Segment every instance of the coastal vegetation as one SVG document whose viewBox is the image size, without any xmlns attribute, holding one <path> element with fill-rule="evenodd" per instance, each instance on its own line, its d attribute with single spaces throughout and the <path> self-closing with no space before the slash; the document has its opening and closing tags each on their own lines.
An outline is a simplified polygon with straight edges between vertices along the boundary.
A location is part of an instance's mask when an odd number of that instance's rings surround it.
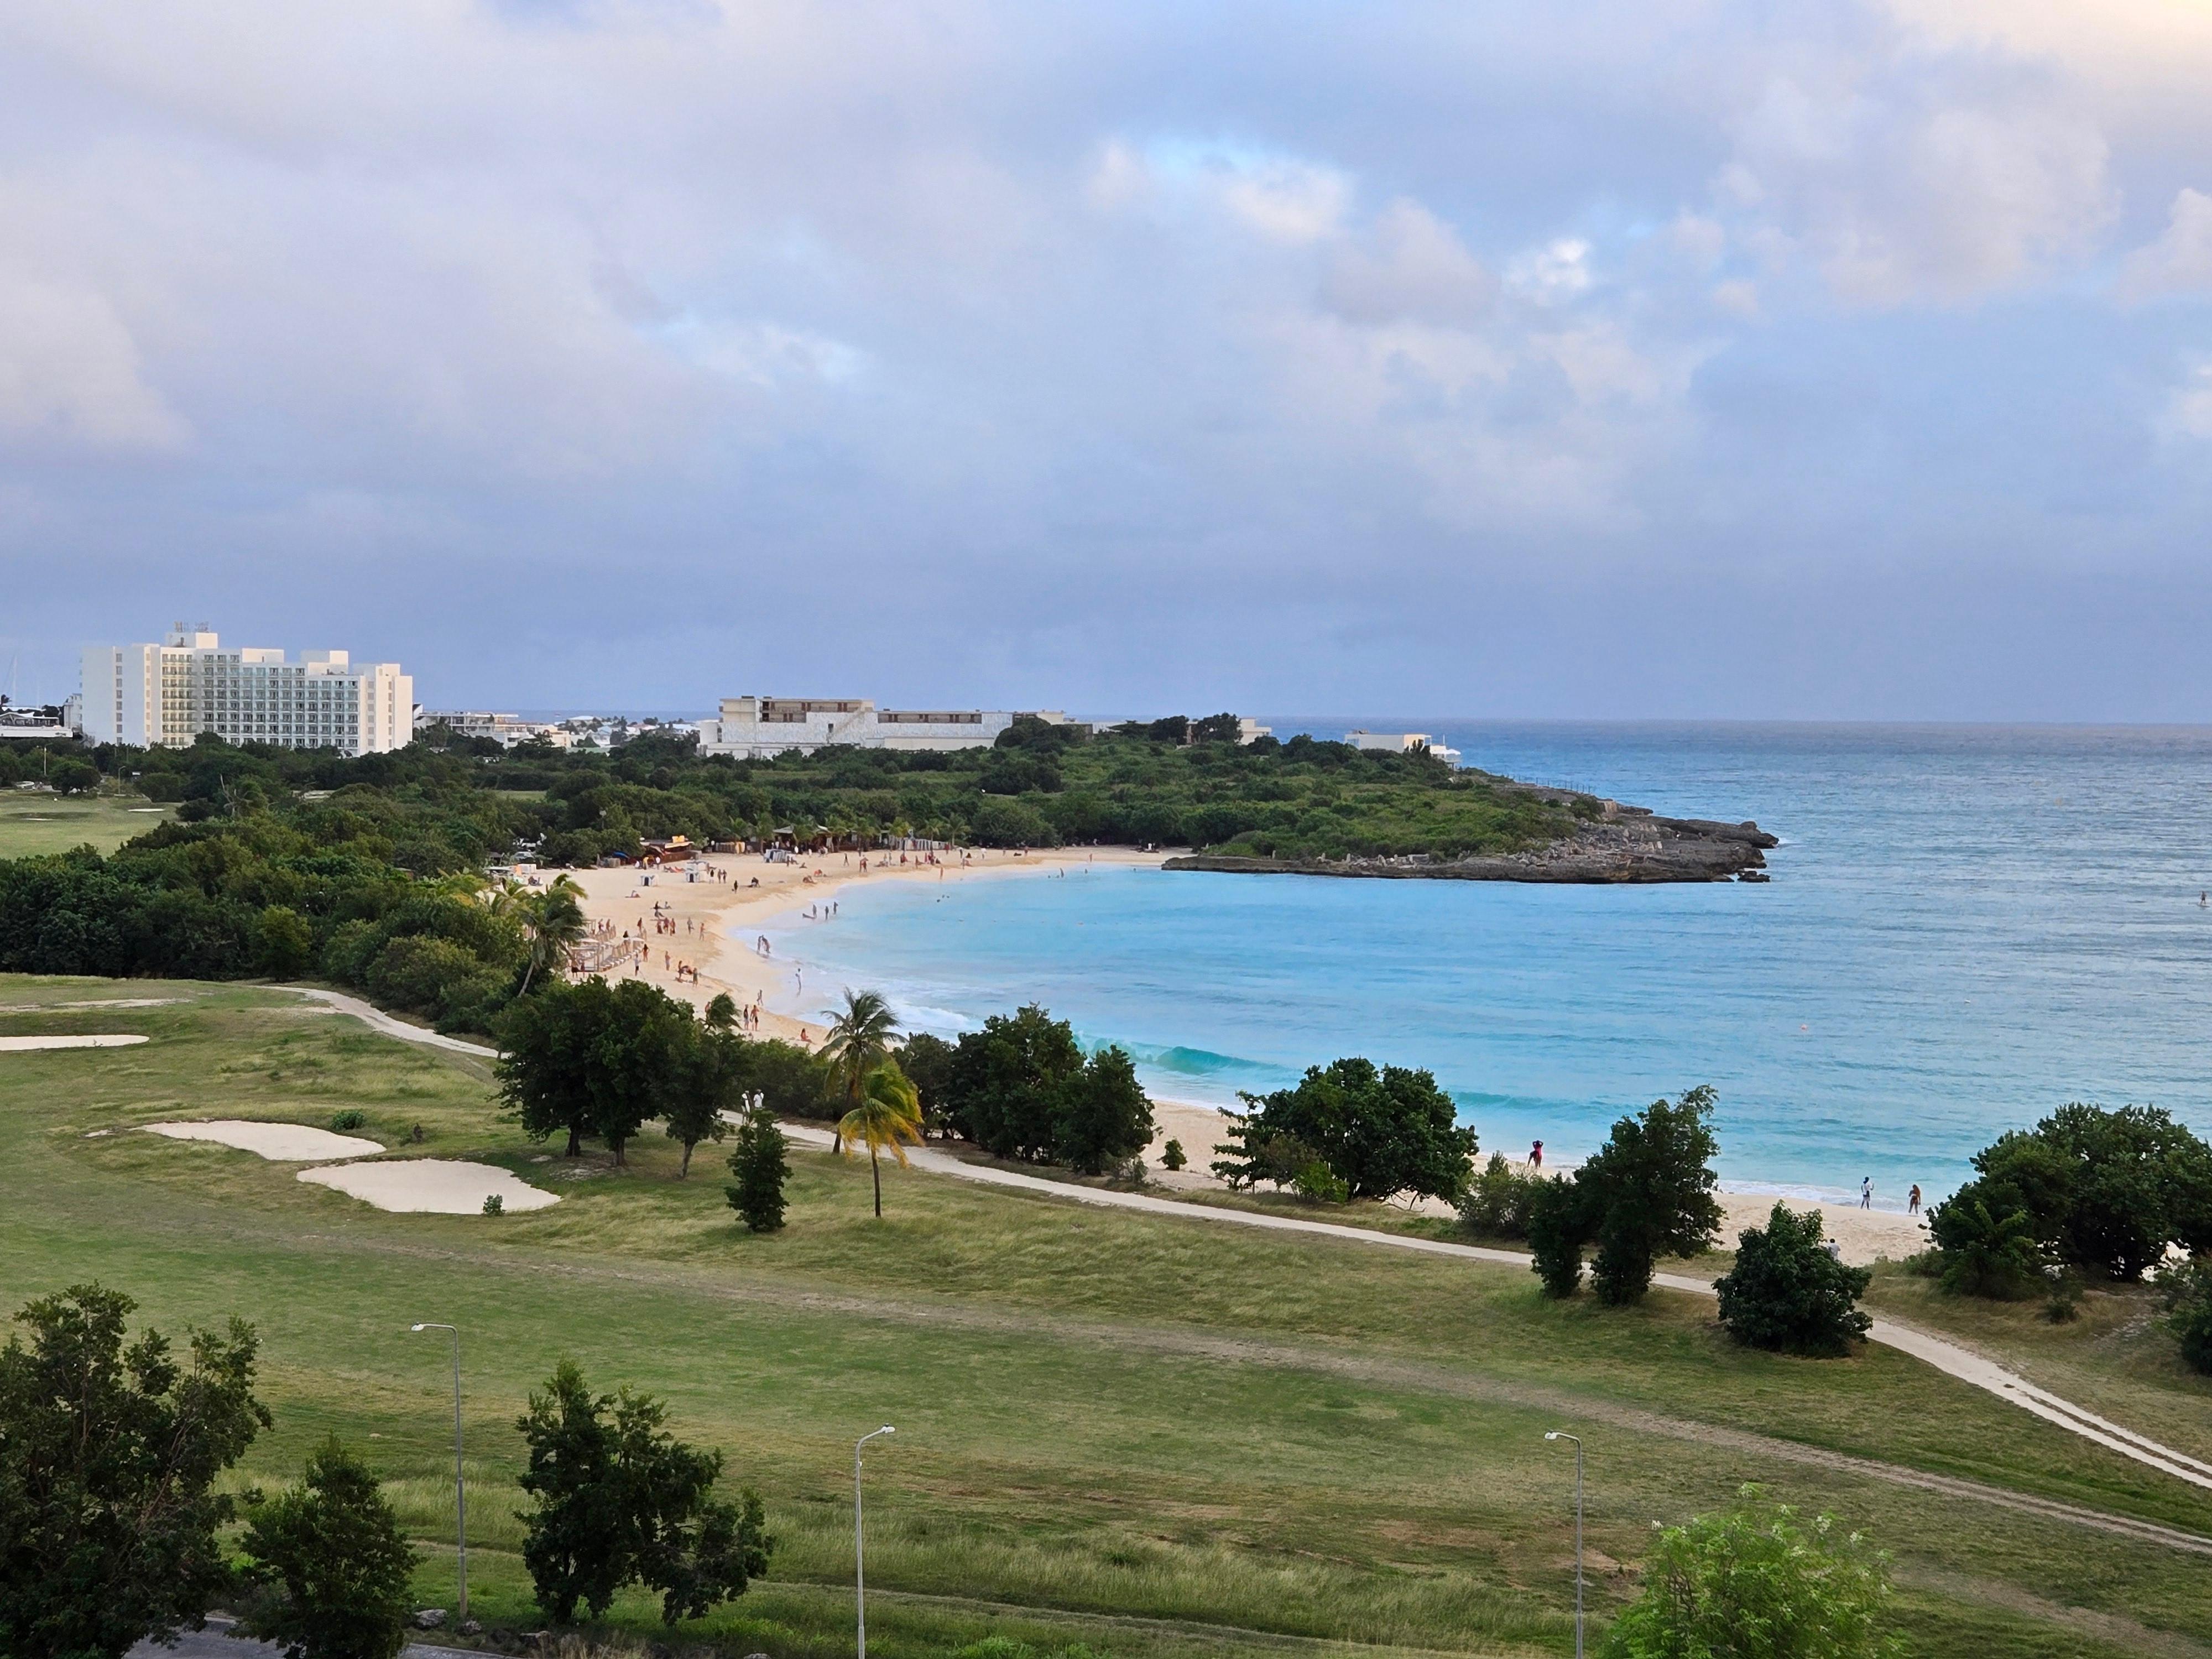
<svg viewBox="0 0 2212 1659">
<path fill-rule="evenodd" d="M 1747 1478 L 1804 1515 L 1832 1510 L 1896 1556 L 1888 1620 L 1917 1651 L 2112 1656 L 2212 1641 L 2212 1589 L 2185 1550 L 2014 1500 L 2212 1534 L 2212 1499 L 1880 1347 L 1817 1365 L 1732 1342 L 1705 1300 L 1660 1293 L 1619 1310 L 1548 1300 L 1516 1269 L 1068 1204 L 885 1168 L 886 1218 L 871 1219 L 866 1170 L 818 1152 L 791 1151 L 786 1226 L 750 1235 L 714 1183 L 679 1181 L 677 1144 L 640 1134 L 620 1170 L 602 1150 L 558 1161 L 505 1116 L 489 1066 L 473 1057 L 400 1044 L 258 988 L 172 982 L 129 988 L 11 979 L 8 1031 L 139 1031 L 139 1048 L 13 1055 L 0 1071 L 0 1304 L 99 1273 L 165 1330 L 251 1316 L 265 1363 L 253 1389 L 275 1415 L 225 1481 L 278 1486 L 336 1430 L 376 1473 L 417 1554 L 416 1605 L 453 1605 L 452 1392 L 446 1362 L 404 1334 L 410 1322 L 449 1316 L 463 1327 L 472 1613 L 496 1632 L 542 1626 L 513 1504 L 477 1504 L 526 1467 L 517 1415 L 556 1355 L 665 1401 L 684 1440 L 722 1451 L 761 1495 L 772 1570 L 683 1636 L 721 1650 L 821 1659 L 851 1650 L 851 1437 L 896 1421 L 896 1451 L 870 1466 L 869 1640 L 877 1659 L 922 1659 L 995 1638 L 1051 1654 L 1080 1644 L 1122 1659 L 1219 1659 L 1325 1641 L 1339 1652 L 1571 1653 L 1574 1493 L 1547 1428 L 1588 1433 L 1593 1642 L 1638 1600 L 1661 1526 L 1717 1513 Z M 320 1126 L 344 1109 L 398 1156 L 477 1158 L 559 1189 L 561 1205 L 501 1218 L 382 1213 L 244 1152 L 131 1132 L 205 1093 L 244 1117 Z M 2212 1455 L 2203 1383 L 2136 1335 L 2150 1291 L 2093 1286 L 2077 1327 L 2051 1328 L 2017 1305 L 1942 1298 L 1932 1282 L 1888 1272 L 1873 1293 L 2063 1372 L 2069 1392 L 2199 1456 Z M 635 1585 L 615 1595 L 596 1639 L 630 1643 L 660 1628 L 662 1597 Z M 75 1012 L 58 1005 L 105 994 L 180 999 L 167 1006 Z"/>
<path fill-rule="evenodd" d="M 1600 1302 L 1616 1306 L 1640 1301 L 1648 1291 L 1660 1256 L 1689 1257 L 1711 1249 L 1717 1241 L 1722 1212 L 1712 1194 L 1718 1181 L 1711 1165 L 1718 1147 L 1710 1121 L 1716 1097 L 1710 1085 L 1698 1085 L 1673 1102 L 1659 1099 L 1638 1114 L 1617 1119 L 1607 1140 L 1574 1174 L 1540 1184 L 1531 1198 L 1527 1224 L 1535 1272 L 1551 1297 L 1568 1297 L 1580 1287 L 1584 1246 L 1597 1244 L 1590 1277 Z"/>
<path fill-rule="evenodd" d="M 1095 1176 L 1142 1152 L 1155 1133 L 1152 1109 L 1127 1052 L 1112 1045 L 1085 1054 L 1067 1021 L 1054 1019 L 1041 1006 L 1029 1005 L 1009 1015 L 994 1016 L 951 1044 L 921 1033 L 909 1039 L 901 1055 L 922 1090 L 923 1103 L 946 1129 L 999 1158 L 1060 1164 Z"/>
<path fill-rule="evenodd" d="M 267 1498 L 257 1491 L 247 1494 L 239 1574 L 240 1628 L 249 1636 L 276 1644 L 295 1659 L 395 1659 L 404 1642 L 416 1556 L 373 1469 L 333 1435 L 309 1458 L 301 1485 Z"/>
<path fill-rule="evenodd" d="M 186 750 L 94 748 L 106 825 L 126 813 L 119 800 L 173 810 L 126 842 L 88 819 L 70 842 L 0 837 L 0 971 L 231 978 L 314 974 L 454 1030 L 485 1031 L 505 1004 L 543 976 L 579 927 L 560 895 L 486 884 L 488 867 L 524 854 L 556 867 L 638 855 L 645 836 L 872 848 L 896 836 L 995 848 L 1092 843 L 1211 848 L 1270 856 L 1332 858 L 1522 852 L 1570 836 L 1597 804 L 1525 791 L 1482 774 L 1455 771 L 1424 753 L 1375 754 L 1305 738 L 1240 745 L 1209 722 L 1164 722 L 1098 736 L 1030 720 L 1004 734 L 998 747 L 947 754 L 833 748 L 760 760 L 699 757 L 691 740 L 646 735 L 612 752 L 499 748 L 439 731 L 403 750 L 356 758 L 203 739 Z M 78 809 L 44 794 L 52 818 Z"/>
<path fill-rule="evenodd" d="M 1296 1185 L 1310 1195 L 1350 1199 L 1387 1199 L 1407 1194 L 1453 1200 L 1467 1184 L 1478 1144 L 1475 1131 L 1456 1124 L 1456 1106 L 1428 1071 L 1375 1065 L 1364 1058 L 1350 1057 L 1308 1070 L 1296 1086 L 1262 1096 L 1241 1095 L 1249 1111 L 1231 1117 L 1226 1142 L 1214 1149 L 1225 1155 L 1211 1167 L 1234 1191 L 1267 1179 L 1278 1186 Z"/>
<path fill-rule="evenodd" d="M 1856 1306 L 1871 1282 L 1871 1270 L 1847 1266 L 1824 1248 L 1822 1215 L 1816 1208 L 1798 1214 L 1778 1200 L 1765 1228 L 1747 1228 L 1740 1234 L 1735 1261 L 1729 1273 L 1715 1281 L 1721 1322 L 1737 1340 L 1755 1347 L 1810 1356 L 1832 1357 L 1845 1353 L 1869 1329 L 1872 1321 Z"/>
</svg>

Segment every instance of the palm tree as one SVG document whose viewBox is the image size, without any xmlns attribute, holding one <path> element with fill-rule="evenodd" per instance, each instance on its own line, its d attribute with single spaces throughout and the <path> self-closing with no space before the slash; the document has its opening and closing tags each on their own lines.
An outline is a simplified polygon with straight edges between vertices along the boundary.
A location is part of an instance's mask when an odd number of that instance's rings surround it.
<svg viewBox="0 0 2212 1659">
<path fill-rule="evenodd" d="M 918 1092 L 893 1060 L 886 1060 L 871 1069 L 864 1080 L 858 1104 L 843 1116 L 838 1126 L 841 1146 L 848 1151 L 852 1141 L 862 1141 L 868 1146 L 874 1189 L 874 1213 L 878 1219 L 882 1215 L 878 1150 L 887 1146 L 903 1168 L 908 1162 L 902 1141 L 921 1145 L 922 1132 Z"/>
<path fill-rule="evenodd" d="M 824 1010 L 829 1024 L 820 1053 L 837 1076 L 849 1110 L 860 1103 L 865 1078 L 890 1058 L 891 1040 L 898 1032 L 898 1023 L 883 994 L 873 990 L 855 992 L 848 987 L 843 1010 Z M 842 1133 L 841 1128 L 835 1150 L 842 1151 Z"/>
<path fill-rule="evenodd" d="M 540 969 L 549 970 L 565 957 L 567 951 L 584 938 L 587 924 L 577 901 L 584 890 L 565 872 L 557 876 L 542 893 L 524 896 L 520 902 L 522 926 L 530 943 L 530 955 L 520 994 L 526 994 L 532 977 Z"/>
</svg>

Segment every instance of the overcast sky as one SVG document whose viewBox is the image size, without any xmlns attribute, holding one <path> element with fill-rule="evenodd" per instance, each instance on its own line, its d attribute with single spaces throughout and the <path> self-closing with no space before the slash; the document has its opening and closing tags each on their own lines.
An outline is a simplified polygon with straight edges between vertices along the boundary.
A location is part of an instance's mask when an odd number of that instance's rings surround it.
<svg viewBox="0 0 2212 1659">
<path fill-rule="evenodd" d="M 698 708 L 740 690 L 1122 713 L 1336 708 L 1412 714 L 2212 720 L 2212 7 L 2198 0 L 1367 4 L 713 4 L 711 0 L 0 4 L 0 645 L 26 694 L 74 690 L 76 649 L 204 618 L 229 641 L 399 658 L 432 706 Z"/>
</svg>

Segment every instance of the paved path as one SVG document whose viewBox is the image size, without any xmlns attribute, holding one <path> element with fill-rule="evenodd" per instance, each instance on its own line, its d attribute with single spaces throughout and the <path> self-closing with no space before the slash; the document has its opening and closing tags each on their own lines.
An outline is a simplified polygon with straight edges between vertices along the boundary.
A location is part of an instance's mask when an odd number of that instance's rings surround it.
<svg viewBox="0 0 2212 1659">
<path fill-rule="evenodd" d="M 380 1033 L 401 1040 L 489 1059 L 497 1059 L 498 1050 L 400 1021 L 362 1000 L 343 993 L 315 988 L 291 986 L 283 988 L 356 1018 Z"/>
<path fill-rule="evenodd" d="M 1373 1247 L 1398 1249 L 1527 1268 L 1532 1260 L 1525 1254 L 1366 1229 L 1069 1183 L 966 1162 L 933 1149 L 911 1149 L 908 1158 L 915 1167 L 969 1181 L 1101 1206 L 1137 1210 L 1213 1223 L 1328 1237 Z M 1869 1340 L 1893 1347 L 2078 1436 L 2203 1490 L 2212 1491 L 2212 1465 L 2164 1445 L 2040 1388 L 1982 1356 L 1934 1334 L 1893 1321 L 1875 1319 Z M 492 1059 L 497 1051 L 398 1021 L 356 997 L 319 988 L 291 988 L 398 1039 Z M 1710 1280 L 1660 1273 L 1653 1282 L 1664 1288 L 1709 1297 L 1715 1294 Z M 834 1142 L 830 1130 L 788 1122 L 784 1130 L 798 1144 L 825 1150 Z"/>
</svg>

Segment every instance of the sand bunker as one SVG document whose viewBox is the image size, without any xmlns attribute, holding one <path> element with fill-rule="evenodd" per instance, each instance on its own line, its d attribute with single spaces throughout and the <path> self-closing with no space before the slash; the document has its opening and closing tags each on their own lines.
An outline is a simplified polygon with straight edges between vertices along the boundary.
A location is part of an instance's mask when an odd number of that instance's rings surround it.
<svg viewBox="0 0 2212 1659">
<path fill-rule="evenodd" d="M 386 1211 L 458 1214 L 480 1214 L 486 1196 L 497 1194 L 508 1212 L 546 1207 L 559 1202 L 558 1196 L 532 1187 L 505 1169 L 472 1162 L 431 1159 L 402 1159 L 374 1163 L 342 1164 L 301 1170 L 296 1179 L 327 1185 Z"/>
<path fill-rule="evenodd" d="M 268 1160 L 301 1162 L 370 1156 L 386 1150 L 380 1142 L 311 1127 L 282 1123 L 230 1120 L 227 1121 L 169 1122 L 144 1126 L 147 1131 L 175 1139 L 207 1141 L 254 1152 Z"/>
<path fill-rule="evenodd" d="M 149 1040 L 145 1035 L 88 1035 L 85 1036 L 0 1036 L 0 1052 L 17 1052 L 59 1049 L 115 1048 L 143 1043 Z"/>
</svg>

